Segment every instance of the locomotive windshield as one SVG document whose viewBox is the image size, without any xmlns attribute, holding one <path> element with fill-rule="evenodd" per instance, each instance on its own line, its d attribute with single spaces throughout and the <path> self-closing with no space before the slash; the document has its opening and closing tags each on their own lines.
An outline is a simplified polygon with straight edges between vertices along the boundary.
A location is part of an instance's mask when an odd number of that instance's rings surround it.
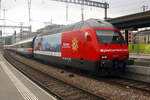
<svg viewBox="0 0 150 100">
<path fill-rule="evenodd" d="M 123 44 L 124 42 L 124 40 L 120 33 L 118 31 L 110 30 L 96 30 L 95 29 L 96 33 L 99 43 L 104 44 Z"/>
</svg>

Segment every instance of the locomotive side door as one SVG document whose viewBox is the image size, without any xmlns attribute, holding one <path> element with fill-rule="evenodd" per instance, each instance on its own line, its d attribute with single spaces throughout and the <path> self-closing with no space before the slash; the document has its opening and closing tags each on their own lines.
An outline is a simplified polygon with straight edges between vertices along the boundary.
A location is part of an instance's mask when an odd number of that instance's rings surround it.
<svg viewBox="0 0 150 100">
<path fill-rule="evenodd" d="M 91 30 L 88 30 L 84 31 L 84 37 L 83 50 L 83 59 L 86 60 L 94 60 L 94 56 L 96 52 L 95 53 L 95 48 L 94 48 L 96 44 L 94 41 L 94 38 Z"/>
<path fill-rule="evenodd" d="M 84 49 L 84 53 L 83 51 L 84 60 L 86 58 L 87 50 L 87 39 L 88 31 L 84 32 L 84 47 L 83 45 Z"/>
<path fill-rule="evenodd" d="M 89 31 L 83 31 L 82 34 L 82 47 L 80 53 L 81 51 L 81 59 L 86 59 L 87 54 L 88 56 L 87 51 L 88 45 L 87 40 L 88 34 L 89 36 Z"/>
</svg>

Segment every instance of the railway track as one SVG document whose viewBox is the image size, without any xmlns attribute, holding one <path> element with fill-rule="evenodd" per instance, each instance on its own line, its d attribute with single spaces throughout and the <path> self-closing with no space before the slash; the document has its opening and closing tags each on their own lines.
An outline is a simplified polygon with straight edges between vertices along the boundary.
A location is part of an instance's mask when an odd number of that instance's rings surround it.
<svg viewBox="0 0 150 100">
<path fill-rule="evenodd" d="M 63 81 L 65 84 L 69 82 L 69 86 L 67 90 L 61 89 L 61 87 L 65 88 L 64 87 L 66 86 L 58 86 L 54 86 L 54 84 L 50 85 L 49 82 L 52 83 L 54 82 L 47 81 L 50 79 L 44 79 L 43 81 L 39 80 L 41 82 L 39 83 L 35 81 L 37 83 L 41 85 L 45 88 L 45 90 L 51 91 L 52 93 L 58 95 L 56 96 L 65 100 L 101 100 L 107 99 L 112 100 L 121 100 L 125 98 L 126 100 L 130 100 L 134 98 L 136 98 L 136 100 L 143 100 L 143 97 L 144 99 L 145 100 L 150 100 L 150 98 L 149 83 L 147 83 L 139 81 L 130 80 L 123 78 L 105 77 L 105 78 L 86 75 L 79 72 L 72 72 L 72 70 L 68 71 L 74 76 L 72 76 L 65 71 L 66 70 L 62 71 L 62 69 L 53 67 L 56 69 L 60 69 L 56 71 L 52 68 L 50 68 L 49 65 L 41 64 L 34 60 L 26 58 L 23 57 L 18 55 L 14 55 L 13 53 L 10 53 L 9 57 L 11 57 L 11 54 L 14 58 L 15 56 L 14 60 L 18 60 L 19 62 L 24 64 L 25 62 L 25 66 L 27 63 L 27 65 L 25 70 L 34 69 L 32 70 L 37 70 L 37 72 L 42 73 L 44 73 L 46 76 L 50 78 L 51 77 L 61 82 L 63 79 Z M 82 98 L 82 93 L 78 92 L 72 92 L 71 86 L 75 87 L 72 89 L 76 88 L 83 91 L 87 92 L 86 97 L 85 94 Z M 73 97 L 68 97 L 69 99 L 63 97 L 63 91 L 67 96 L 67 92 L 72 93 L 69 95 Z M 31 79 L 33 80 L 40 79 L 40 74 L 36 73 L 35 76 L 35 79 Z M 70 80 L 74 79 L 79 82 L 76 82 L 72 84 L 68 79 Z M 91 96 L 87 93 L 93 94 L 95 95 L 94 99 L 91 98 L 93 98 L 87 96 Z M 96 89 L 96 91 L 89 85 L 91 84 L 95 87 L 100 89 Z M 58 74 L 59 77 L 58 77 L 52 74 L 51 73 L 54 72 Z M 86 81 L 85 86 L 84 88 L 84 85 L 80 86 L 82 84 L 84 84 L 84 81 L 81 80 L 87 80 Z M 43 71 L 41 72 L 45 67 L 48 67 L 44 72 Z M 86 84 L 90 84 L 88 85 L 88 88 L 85 88 L 86 86 Z M 78 78 L 79 76 L 83 77 L 82 79 Z M 49 76 L 49 68 L 51 71 Z M 34 75 L 30 74 L 29 75 L 30 76 L 34 76 Z M 121 94 L 125 94 L 124 93 L 128 95 L 121 95 Z M 62 78 L 65 76 L 67 78 Z M 107 84 L 103 86 L 103 83 L 105 84 Z M 31 73 L 35 73 L 33 72 L 28 72 Z M 62 75 L 61 78 L 59 75 Z M 78 96 L 75 95 L 73 94 L 77 94 Z M 21 69 L 21 71 L 23 70 L 25 69 Z M 119 87 L 119 91 L 118 89 L 117 87 Z M 43 66 L 40 68 L 38 67 Z M 60 90 L 62 91 L 59 92 L 59 90 Z M 94 82 L 95 80 L 96 82 L 96 83 Z M 82 83 L 79 83 L 80 81 Z M 110 85 L 107 85 L 108 83 Z M 106 92 L 103 91 L 107 90 L 106 91 Z M 142 95 L 142 96 L 139 95 L 143 94 Z M 45 84 L 47 85 L 42 85 Z M 111 91 L 113 90 L 114 92 Z M 115 91 L 117 90 L 118 92 Z M 21 64 L 20 66 L 22 66 Z M 27 72 L 23 72 L 25 73 Z M 26 75 L 28 76 L 28 74 Z M 91 82 L 89 81 L 93 81 Z M 129 91 L 129 95 L 128 93 Z M 133 95 L 132 97 L 132 93 Z M 81 94 L 81 98 L 80 96 Z M 146 99 L 147 97 L 148 99 Z M 38 68 L 40 69 L 37 69 Z M 51 86 L 53 87 L 50 87 Z M 54 88 L 55 87 L 57 88 Z M 113 88 L 114 87 L 116 88 Z M 103 90 L 104 89 L 106 90 Z M 57 92 L 58 91 L 58 94 Z M 116 94 L 113 94 L 114 93 Z"/>
<path fill-rule="evenodd" d="M 148 83 L 140 81 L 134 80 L 123 78 L 112 78 L 114 79 L 110 79 L 109 82 L 109 83 L 118 84 L 122 86 L 125 86 L 127 88 L 134 88 L 140 90 L 144 92 L 146 92 L 150 93 L 150 83 Z"/>
<path fill-rule="evenodd" d="M 59 80 L 43 72 L 40 72 L 42 71 L 36 69 L 29 65 L 13 57 L 7 52 L 6 51 L 4 55 L 7 60 L 20 71 L 23 73 L 32 80 L 36 83 L 42 87 L 47 91 L 52 94 L 57 98 L 61 100 L 105 100 L 105 99 L 94 94 L 90 93 L 89 92 L 74 86 L 64 82 L 64 81 Z"/>
</svg>

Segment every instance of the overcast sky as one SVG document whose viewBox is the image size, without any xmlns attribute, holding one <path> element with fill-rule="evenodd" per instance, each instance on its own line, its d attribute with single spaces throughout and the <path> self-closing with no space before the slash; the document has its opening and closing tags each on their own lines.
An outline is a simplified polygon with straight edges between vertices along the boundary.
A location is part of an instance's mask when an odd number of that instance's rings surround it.
<svg viewBox="0 0 150 100">
<path fill-rule="evenodd" d="M 32 1 L 31 8 L 31 20 L 32 18 L 31 24 L 33 27 L 33 31 L 35 31 L 41 27 L 43 27 L 48 24 L 52 21 L 52 23 L 60 24 L 64 24 L 73 23 L 81 20 L 81 6 L 79 5 L 69 4 L 69 9 L 68 20 L 66 23 L 66 3 L 52 1 L 50 0 L 30 0 Z M 142 12 L 142 5 L 149 6 L 148 11 L 150 8 L 150 0 L 94 0 L 92 1 L 108 2 L 110 7 L 109 6 L 108 13 L 108 17 L 110 17 L 110 18 L 122 16 L 135 13 Z M 6 21 L 7 26 L 8 25 L 19 25 L 20 22 L 23 22 L 23 25 L 29 25 L 28 16 L 28 0 L 1 0 L 2 2 L 2 9 L 7 9 L 6 12 L 6 19 L 10 19 Z M 92 18 L 96 18 L 103 19 L 104 17 L 104 9 L 100 8 L 90 7 L 84 6 L 84 19 Z M 3 15 L 3 10 L 1 10 L 1 20 L 4 16 Z M 4 24 L 2 23 L 4 22 L 0 20 L 0 25 Z"/>
</svg>

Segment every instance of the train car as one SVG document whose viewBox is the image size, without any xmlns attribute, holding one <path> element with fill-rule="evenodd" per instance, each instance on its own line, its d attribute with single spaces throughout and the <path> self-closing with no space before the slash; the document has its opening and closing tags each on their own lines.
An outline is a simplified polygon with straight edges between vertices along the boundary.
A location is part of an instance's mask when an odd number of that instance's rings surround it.
<svg viewBox="0 0 150 100">
<path fill-rule="evenodd" d="M 25 55 L 29 57 L 32 57 L 32 53 L 33 43 L 33 38 L 28 39 L 24 40 L 23 40 L 11 45 L 7 45 L 6 44 L 5 49 L 15 52 L 19 54 Z"/>
<path fill-rule="evenodd" d="M 35 58 L 43 60 L 49 62 L 57 64 L 80 69 L 104 75 L 105 74 L 113 74 L 117 72 L 122 73 L 125 69 L 127 62 L 128 62 L 129 54 L 128 48 L 124 39 L 119 30 L 115 28 L 111 24 L 101 20 L 97 19 L 87 19 L 89 20 L 79 22 L 71 25 L 64 26 L 64 27 L 53 30 L 52 29 L 49 33 L 45 33 L 35 37 L 34 41 L 33 54 Z"/>
<path fill-rule="evenodd" d="M 11 50 L 12 49 L 12 45 L 4 45 L 4 49 L 7 50 Z"/>
</svg>

